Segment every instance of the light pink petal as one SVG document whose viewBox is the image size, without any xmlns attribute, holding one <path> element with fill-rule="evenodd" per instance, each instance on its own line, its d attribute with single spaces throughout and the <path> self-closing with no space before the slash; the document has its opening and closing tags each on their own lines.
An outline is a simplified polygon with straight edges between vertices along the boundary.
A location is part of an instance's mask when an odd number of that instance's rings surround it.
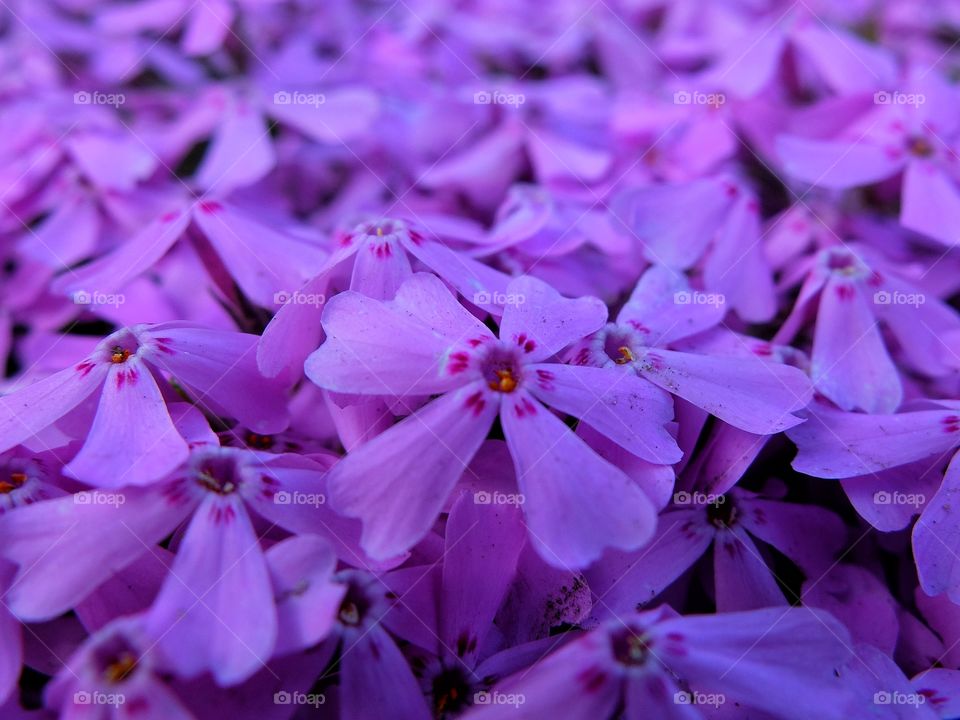
<svg viewBox="0 0 960 720">
<path fill-rule="evenodd" d="M 531 541 L 547 563 L 563 568 L 582 568 L 597 559 L 608 546 L 629 550 L 638 549 L 651 538 L 656 526 L 656 511 L 646 494 L 620 470 L 601 458 L 560 420 L 521 389 L 505 398 L 501 414 L 501 422 L 515 466 L 518 486 L 525 499 L 524 508 Z"/>
<path fill-rule="evenodd" d="M 784 365 L 743 358 L 709 356 L 663 350 L 656 350 L 649 353 L 638 365 L 639 373 L 651 382 L 681 397 L 731 425 L 755 434 L 772 434 L 801 423 L 802 419 L 790 413 L 804 408 L 812 397 L 812 387 L 806 375 L 799 369 Z"/>
<path fill-rule="evenodd" d="M 837 565 L 824 574 L 809 579 L 804 585 L 802 593 L 803 603 L 810 607 L 821 608 L 843 623 L 857 643 L 868 643 L 892 656 L 896 647 L 899 633 L 899 624 L 897 619 L 898 605 L 882 581 L 866 569 L 853 565 Z"/>
<path fill-rule="evenodd" d="M 684 471 L 687 476 L 694 479 L 693 488 L 705 493 L 722 494 L 726 492 L 738 482 L 765 446 L 770 436 L 759 436 L 739 429 L 731 425 L 721 423 L 713 427 L 706 442 L 698 449 L 688 467 Z"/>
<path fill-rule="evenodd" d="M 914 691 L 927 698 L 942 718 L 948 718 L 960 716 L 960 671 L 946 668 L 933 668 L 920 674 L 911 680 Z"/>
<path fill-rule="evenodd" d="M 887 351 L 877 322 L 872 311 L 872 298 L 868 298 L 867 289 L 831 277 L 826 284 L 821 295 L 811 361 L 811 375 L 816 389 L 845 410 L 859 409 L 869 413 L 888 413 L 894 411 L 902 400 L 903 390 L 897 369 Z"/>
<path fill-rule="evenodd" d="M 830 87 L 840 95 L 866 92 L 889 87 L 897 80 L 898 72 L 896 60 L 889 49 L 868 42 L 841 27 L 826 25 L 817 18 L 797 26 L 791 34 L 791 40 L 813 65 Z"/>
<path fill-rule="evenodd" d="M 328 303 L 323 315 L 323 324 L 328 339 L 306 359 L 305 370 L 308 378 L 321 387 L 338 392 L 401 396 L 441 392 L 462 384 L 462 376 L 447 369 L 447 354 L 455 340 L 439 335 L 418 319 L 391 310 L 388 305 L 350 290 L 339 294 Z"/>
<path fill-rule="evenodd" d="M 905 171 L 902 195 L 901 222 L 904 227 L 935 239 L 949 246 L 956 246 L 960 241 L 960 193 L 955 182 L 948 177 L 943 171 L 931 163 L 914 161 L 908 164 Z"/>
<path fill-rule="evenodd" d="M 182 676 L 191 677 L 208 670 L 220 685 L 236 684 L 258 671 L 271 657 L 276 639 L 277 620 L 270 578 L 257 535 L 239 496 L 221 497 L 210 493 L 200 504 L 184 536 L 169 576 L 147 616 L 147 632 L 156 639 L 161 653 Z"/>
<path fill-rule="evenodd" d="M 331 582 L 336 563 L 336 557 L 328 543 L 319 536 L 301 535 L 283 541 L 271 547 L 265 555 L 272 579 L 278 622 L 276 653 L 282 654 L 312 647 L 325 638 L 333 628 L 337 611 L 347 589 L 345 585 Z"/>
<path fill-rule="evenodd" d="M 852 140 L 830 141 L 803 138 L 796 136 L 785 135 L 778 138 L 776 145 L 785 172 L 798 179 L 818 186 L 833 189 L 843 189 L 872 184 L 893 176 L 904 166 L 902 158 L 864 140 L 856 142 Z"/>
<path fill-rule="evenodd" d="M 305 360 L 320 344 L 323 336 L 322 323 L 322 312 L 325 304 L 288 302 L 283 304 L 265 328 L 257 347 L 257 362 L 261 373 L 270 378 L 279 377 L 295 381 L 301 378 Z M 325 300 L 328 294 L 329 274 L 325 272 L 312 279 L 299 290 L 308 297 L 322 296 Z"/>
<path fill-rule="evenodd" d="M 604 606 L 615 614 L 626 614 L 650 602 L 692 566 L 707 551 L 716 534 L 715 528 L 707 522 L 703 510 L 674 509 L 660 515 L 656 534 L 647 545 L 635 552 L 609 551 L 585 573 L 591 589 L 604 599 Z"/>
<path fill-rule="evenodd" d="M 479 382 L 448 393 L 349 454 L 332 468 L 328 480 L 335 510 L 364 521 L 362 546 L 374 559 L 386 559 L 409 549 L 427 533 L 441 511 L 451 490 L 486 436 L 498 409 Z"/>
<path fill-rule="evenodd" d="M 876 300 L 888 300 L 892 302 L 875 302 L 875 313 L 895 338 L 905 361 L 910 367 L 928 376 L 938 377 L 950 374 L 960 361 L 954 338 L 960 337 L 960 315 L 951 307 L 933 295 L 888 275 L 884 279 L 883 288 L 887 295 L 878 296 Z"/>
<path fill-rule="evenodd" d="M 799 452 L 793 463 L 794 469 L 815 477 L 836 478 L 856 477 L 873 472 L 877 472 L 941 454 L 955 447 L 959 439 L 956 433 L 960 428 L 960 418 L 948 411 L 926 411 L 889 415 L 867 415 L 856 413 L 845 413 L 816 406 L 806 422 L 789 430 L 787 434 L 798 446 Z"/>
<path fill-rule="evenodd" d="M 128 136 L 78 132 L 70 135 L 65 142 L 75 161 L 85 175 L 98 186 L 119 190 L 132 190 L 140 180 L 146 179 L 154 170 L 157 160 L 144 143 L 132 134 Z"/>
<path fill-rule="evenodd" d="M 371 298 L 382 300 L 391 300 L 403 282 L 413 275 L 410 260 L 403 246 L 396 241 L 376 242 L 371 240 L 360 244 L 354 260 L 353 271 L 349 288 Z"/>
<path fill-rule="evenodd" d="M 539 128 L 536 132 L 530 131 L 527 140 L 527 148 L 530 155 L 536 177 L 543 183 L 559 180 L 572 179 L 588 183 L 601 179 L 608 171 L 614 161 L 611 152 L 603 148 L 592 148 L 584 143 L 579 143 L 552 132 Z"/>
<path fill-rule="evenodd" d="M 802 505 L 739 495 L 736 501 L 740 512 L 738 520 L 751 534 L 770 545 L 794 562 L 809 576 L 819 574 L 835 560 L 846 538 L 847 531 L 843 521 L 831 511 L 815 505 Z M 817 527 L 816 535 L 811 535 L 810 527 Z"/>
<path fill-rule="evenodd" d="M 213 136 L 208 149 L 197 172 L 196 183 L 205 190 L 214 191 L 219 195 L 226 195 L 232 190 L 249 185 L 263 178 L 277 163 L 270 135 L 263 116 L 245 100 L 237 99 L 226 112 Z"/>
<path fill-rule="evenodd" d="M 79 196 L 63 200 L 36 229 L 29 241 L 23 244 L 23 253 L 28 256 L 58 271 L 63 270 L 89 255 L 95 248 L 101 232 L 101 223 L 96 205 L 87 198 Z"/>
<path fill-rule="evenodd" d="M 191 6 L 187 20 L 186 28 L 181 43 L 184 52 L 189 55 L 204 55 L 212 53 L 221 47 L 227 36 L 231 34 L 230 27 L 234 17 L 234 11 L 228 0 L 204 0 L 200 4 Z"/>
<path fill-rule="evenodd" d="M 652 717 L 662 720 L 702 720 L 706 717 L 692 701 L 692 694 L 688 695 L 690 702 L 678 702 L 680 691 L 675 681 L 664 672 L 650 672 L 629 680 L 626 684 L 625 691 L 626 698 L 624 720 L 647 720 Z"/>
<path fill-rule="evenodd" d="M 765 88 L 778 69 L 786 46 L 787 38 L 779 22 L 772 24 L 764 22 L 748 26 L 749 30 L 731 43 L 717 63 L 716 69 L 707 72 L 702 80 L 708 87 L 719 84 L 738 96 L 744 98 L 751 98 Z"/>
<path fill-rule="evenodd" d="M 915 516 L 922 511 L 927 501 L 934 497 L 941 485 L 944 462 L 942 458 L 933 457 L 860 476 L 842 480 L 841 484 L 851 503 L 862 518 L 880 531 L 890 532 L 906 528 Z"/>
<path fill-rule="evenodd" d="M 454 286 L 467 301 L 485 309 L 499 311 L 501 304 L 496 302 L 499 297 L 506 296 L 510 277 L 461 253 L 455 251 L 442 243 L 424 240 L 418 243 L 407 243 L 407 250 L 421 262 Z"/>
<path fill-rule="evenodd" d="M 431 716 L 417 682 L 404 657 L 394 642 L 381 626 L 375 624 L 367 632 L 352 640 L 345 640 L 340 667 L 340 700 L 342 720 L 369 720 L 373 718 L 388 718 L 399 720 L 430 720 Z"/>
<path fill-rule="evenodd" d="M 459 303 L 455 296 L 445 284 L 435 276 L 428 273 L 418 273 L 400 288 L 390 307 L 399 313 L 426 325 L 432 332 L 448 338 L 451 342 L 468 338 L 491 338 L 492 334 L 481 321 Z"/>
<path fill-rule="evenodd" d="M 299 240 L 269 226 L 232 206 L 211 201 L 200 203 L 194 214 L 195 222 L 213 246 L 231 275 L 246 295 L 259 306 L 272 308 L 293 294 L 310 278 L 322 269 L 326 255 L 319 247 Z"/>
<path fill-rule="evenodd" d="M 376 94 L 365 88 L 358 87 L 339 89 L 322 94 L 318 93 L 307 94 L 307 98 L 317 102 L 282 102 L 293 99 L 290 93 L 282 91 L 275 94 L 272 103 L 267 110 L 269 115 L 299 130 L 309 137 L 320 142 L 339 145 L 365 136 L 380 111 L 380 102 Z"/>
<path fill-rule="evenodd" d="M 651 262 L 678 269 L 690 267 L 700 258 L 722 221 L 732 202 L 732 198 L 722 183 L 711 178 L 675 185 L 654 185 L 627 193 L 620 201 L 627 223 L 644 245 L 646 258 Z"/>
<path fill-rule="evenodd" d="M 514 577 L 519 557 L 526 535 L 520 510 L 517 506 L 508 504 L 480 504 L 473 493 L 463 493 L 451 508 L 445 531 L 445 550 L 441 593 L 440 636 L 447 647 L 453 649 L 461 661 L 472 667 L 475 663 L 498 610 Z"/>
<path fill-rule="evenodd" d="M 713 246 L 704 261 L 703 276 L 705 287 L 709 292 L 723 296 L 723 304 L 736 312 L 744 320 L 755 323 L 766 322 L 772 319 L 777 309 L 777 300 L 773 283 L 772 270 L 765 258 L 761 240 L 758 212 L 753 200 L 743 197 L 732 208 L 726 221 L 720 228 Z"/>
<path fill-rule="evenodd" d="M 372 564 L 360 549 L 360 522 L 337 513 L 330 507 L 326 472 L 330 466 L 300 455 L 282 454 L 259 459 L 248 468 L 248 472 L 259 476 L 259 484 L 251 478 L 250 491 L 244 493 L 246 502 L 256 513 L 270 522 L 293 533 L 319 535 L 325 538 L 332 546 L 338 558 L 354 566 L 367 568 Z M 381 564 L 373 564 L 375 570 L 381 569 Z M 387 567 L 396 563 L 391 557 Z"/>
<path fill-rule="evenodd" d="M 121 288 L 133 279 L 154 266 L 183 234 L 189 223 L 189 215 L 182 213 L 170 213 L 149 224 L 140 232 L 127 239 L 121 246 L 95 261 L 64 275 L 53 284 L 54 291 L 68 294 L 99 291 L 109 293 Z"/>
<path fill-rule="evenodd" d="M 280 384 L 266 379 L 260 374 L 256 364 L 256 336 L 243 333 L 203 328 L 184 323 L 168 323 L 150 327 L 144 334 L 151 349 L 145 358 L 152 365 L 171 375 L 187 389 L 192 399 L 203 408 L 232 417 L 251 430 L 261 433 L 278 432 L 286 428 L 288 422 L 285 394 Z"/>
<path fill-rule="evenodd" d="M 927 595 L 937 595 L 946 592 L 953 602 L 960 604 L 960 560 L 957 556 L 957 549 L 960 545 L 960 527 L 955 510 L 960 488 L 960 460 L 955 456 L 946 470 L 942 485 L 914 526 L 912 535 L 914 555 L 921 588 Z"/>
<path fill-rule="evenodd" d="M 1 607 L 0 612 L 0 707 L 4 703 L 16 686 L 22 670 L 23 654 L 23 647 L 20 624 L 10 613 L 6 607 Z M 6 591 L 14 577 L 16 569 L 13 564 L 4 560 L 0 560 L 0 589 Z"/>
<path fill-rule="evenodd" d="M 524 347 L 526 341 L 533 341 L 534 346 L 528 353 L 527 359 L 531 362 L 541 361 L 555 354 L 567 346 L 601 328 L 607 317 L 607 308 L 600 299 L 592 297 L 573 299 L 565 298 L 544 282 L 530 276 L 525 276 L 512 280 L 506 293 L 515 300 L 505 308 L 500 329 L 500 337 L 503 342 L 517 343 Z M 523 342 L 518 341 L 522 335 L 527 339 Z"/>
<path fill-rule="evenodd" d="M 139 357 L 133 355 L 124 362 L 110 366 L 103 388 L 95 418 L 81 450 L 65 468 L 67 474 L 91 485 L 116 488 L 128 485 L 145 485 L 165 477 L 185 461 L 188 455 L 188 446 L 175 427 L 153 375 Z"/>
<path fill-rule="evenodd" d="M 20 444 L 43 430 L 71 411 L 96 391 L 107 375 L 108 366 L 87 360 L 75 367 L 68 368 L 37 382 L 14 388 L 11 392 L 0 397 L 0 450 L 5 450 Z"/>
<path fill-rule="evenodd" d="M 843 626 L 827 613 L 800 608 L 775 608 L 720 615 L 689 616 L 665 620 L 656 627 L 657 636 L 672 645 L 685 637 L 692 648 L 679 656 L 665 649 L 664 661 L 700 691 L 724 693 L 727 703 L 740 702 L 786 720 L 808 720 L 813 717 L 848 720 L 845 704 L 849 699 L 845 685 L 835 675 L 852 656 L 849 635 Z"/>
<path fill-rule="evenodd" d="M 669 396 L 627 368 L 605 368 L 552 364 L 533 364 L 526 369 L 529 392 L 549 406 L 578 418 L 635 455 L 654 463 L 671 464 L 682 458 L 682 453 L 665 426 L 674 419 L 673 403 Z"/>
<path fill-rule="evenodd" d="M 735 527 L 717 533 L 713 549 L 717 612 L 723 613 L 775 606 L 785 606 L 787 602 L 772 573 L 755 545 L 743 528 Z"/>
<path fill-rule="evenodd" d="M 626 324 L 642 334 L 645 343 L 652 347 L 665 345 L 708 329 L 720 323 L 726 311 L 722 303 L 693 303 L 691 287 L 683 273 L 655 264 L 641 276 L 628 301 L 621 310 L 617 318 L 618 324 Z"/>
<path fill-rule="evenodd" d="M 521 670 L 493 688 L 503 696 L 523 696 L 524 704 L 517 705 L 501 702 L 477 703 L 467 715 L 471 720 L 538 720 L 544 718 L 562 718 L 566 720 L 592 720 L 614 717 L 623 681 L 611 656 L 610 641 L 606 635 L 598 632 L 589 634 L 575 640 L 526 669 Z"/>
<path fill-rule="evenodd" d="M 183 499 L 171 498 L 162 488 L 128 489 L 95 495 L 84 493 L 34 504 L 0 516 L 0 531 L 4 537 L 3 556 L 20 565 L 20 571 L 5 600 L 9 608 L 25 621 L 50 619 L 68 610 L 116 572 L 129 565 L 167 535 L 186 515 L 190 507 Z"/>
</svg>

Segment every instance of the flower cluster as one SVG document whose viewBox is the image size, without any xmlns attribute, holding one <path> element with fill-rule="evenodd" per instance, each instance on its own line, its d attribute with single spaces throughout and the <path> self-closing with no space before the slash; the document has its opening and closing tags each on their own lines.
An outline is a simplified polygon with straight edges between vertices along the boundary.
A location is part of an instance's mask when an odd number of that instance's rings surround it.
<svg viewBox="0 0 960 720">
<path fill-rule="evenodd" d="M 6 0 L 0 8 L 0 719 L 235 720 L 527 720 L 957 718 L 960 714 L 960 4 L 947 0 L 599 0 L 397 0 Z"/>
</svg>

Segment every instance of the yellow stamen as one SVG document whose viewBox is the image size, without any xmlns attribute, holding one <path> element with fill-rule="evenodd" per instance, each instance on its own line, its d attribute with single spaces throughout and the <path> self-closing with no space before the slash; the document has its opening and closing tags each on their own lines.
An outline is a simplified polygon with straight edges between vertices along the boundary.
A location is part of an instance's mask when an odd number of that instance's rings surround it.
<svg viewBox="0 0 960 720">
<path fill-rule="evenodd" d="M 347 625 L 355 625 L 359 624 L 360 618 L 360 613 L 359 609 L 355 603 L 350 601 L 346 601 L 341 606 L 339 612 L 339 617 L 342 622 Z"/>
<path fill-rule="evenodd" d="M 512 371 L 508 369 L 496 370 L 497 380 L 489 382 L 489 387 L 493 390 L 506 393 L 512 392 L 517 386 L 517 381 L 514 377 Z"/>
<path fill-rule="evenodd" d="M 382 237 L 383 235 L 383 231 L 382 227 L 377 227 L 377 233 L 378 237 Z"/>
<path fill-rule="evenodd" d="M 136 666 L 137 660 L 132 653 L 124 653 L 118 660 L 107 667 L 104 674 L 106 679 L 110 682 L 115 683 L 122 681 L 131 673 Z"/>
<path fill-rule="evenodd" d="M 10 473 L 10 481 L 0 481 L 0 493 L 8 493 L 22 486 L 26 481 L 27 477 L 25 473 L 19 472 Z"/>
<path fill-rule="evenodd" d="M 635 360 L 635 358 L 628 346 L 622 346 L 617 349 L 621 356 L 622 357 L 615 360 L 615 363 L 619 365 L 623 365 Z"/>
<path fill-rule="evenodd" d="M 115 346 L 111 352 L 111 362 L 117 364 L 125 362 L 131 355 L 130 351 L 125 349 L 120 346 Z"/>
</svg>

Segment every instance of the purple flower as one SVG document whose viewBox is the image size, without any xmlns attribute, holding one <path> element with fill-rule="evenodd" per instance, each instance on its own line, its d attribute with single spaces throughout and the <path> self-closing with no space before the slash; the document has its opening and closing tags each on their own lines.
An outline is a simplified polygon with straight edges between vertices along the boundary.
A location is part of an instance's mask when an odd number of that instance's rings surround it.
<svg viewBox="0 0 960 720">
<path fill-rule="evenodd" d="M 845 628 L 827 614 L 800 608 L 777 608 L 719 615 L 679 617 L 666 607 L 610 621 L 559 650 L 540 663 L 496 685 L 487 708 L 477 709 L 467 717 L 492 718 L 561 716 L 575 720 L 609 716 L 622 706 L 627 717 L 705 717 L 690 704 L 718 707 L 735 703 L 782 718 L 846 718 L 854 699 L 836 675 L 850 656 Z M 789 653 L 782 652 L 785 643 L 791 648 Z"/>
<path fill-rule="evenodd" d="M 595 559 L 603 547 L 637 548 L 649 538 L 654 520 L 649 500 L 622 472 L 599 457 L 543 405 L 577 417 L 643 459 L 659 463 L 674 463 L 682 454 L 664 426 L 672 417 L 670 398 L 634 376 L 614 370 L 565 365 L 548 361 L 564 348 L 602 326 L 607 312 L 593 297 L 569 301 L 538 280 L 523 277 L 510 283 L 499 338 L 460 305 L 437 278 L 420 274 L 403 284 L 392 302 L 384 303 L 350 292 L 339 295 L 324 311 L 325 342 L 306 362 L 307 377 L 330 391 L 405 397 L 440 393 L 440 397 L 348 455 L 333 468 L 329 480 L 335 506 L 347 515 L 364 520 L 363 546 L 372 557 L 383 558 L 402 552 L 422 538 L 437 517 L 449 492 L 499 416 L 514 463 L 532 540 L 548 562 L 579 567 Z M 411 487 L 407 478 L 415 471 L 424 481 Z"/>
<path fill-rule="evenodd" d="M 154 325 L 140 325 L 117 331 L 100 342 L 92 354 L 75 365 L 34 383 L 17 387 L 0 398 L 1 448 L 8 449 L 23 443 L 36 443 L 45 448 L 57 421 L 78 415 L 94 418 L 79 451 L 65 468 L 66 473 L 87 483 L 104 487 L 148 484 L 166 476 L 186 459 L 189 447 L 170 414 L 165 397 L 175 398 L 172 381 L 206 411 L 233 417 L 262 433 L 284 429 L 287 419 L 281 391 L 260 376 L 255 363 L 255 338 L 249 335 L 204 329 L 185 322 Z M 252 385 L 262 389 L 257 399 L 248 393 Z"/>
</svg>

